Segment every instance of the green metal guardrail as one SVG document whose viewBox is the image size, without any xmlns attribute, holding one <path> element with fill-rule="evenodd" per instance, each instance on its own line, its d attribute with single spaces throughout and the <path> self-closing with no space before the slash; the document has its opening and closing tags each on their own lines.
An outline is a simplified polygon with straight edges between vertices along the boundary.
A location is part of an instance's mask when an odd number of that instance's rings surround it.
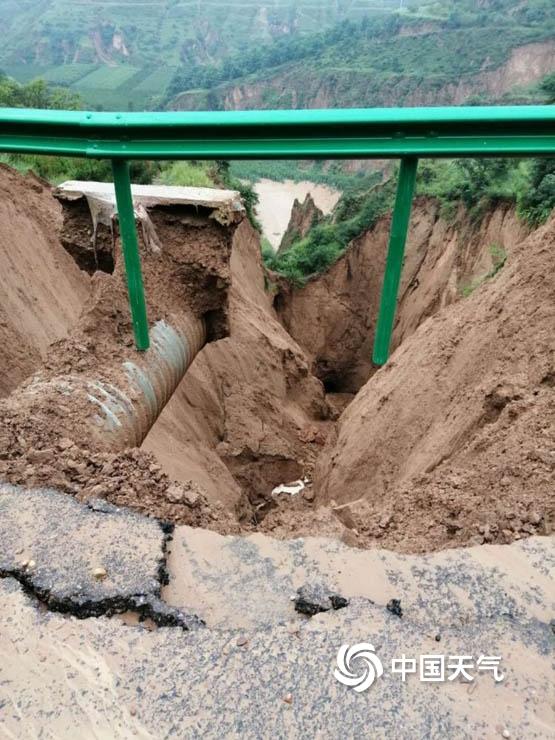
<svg viewBox="0 0 555 740">
<path fill-rule="evenodd" d="M 400 158 L 401 165 L 373 355 L 374 364 L 383 365 L 388 359 L 414 189 L 418 158 L 549 156 L 555 156 L 555 106 L 511 106 L 505 107 L 369 109 L 224 112 L 142 113 L 101 113 L 15 109 L 0 109 L 0 151 L 112 159 L 114 180 L 131 310 L 137 350 L 149 348 L 148 323 L 130 185 L 128 162 L 132 159 L 272 159 Z"/>
</svg>

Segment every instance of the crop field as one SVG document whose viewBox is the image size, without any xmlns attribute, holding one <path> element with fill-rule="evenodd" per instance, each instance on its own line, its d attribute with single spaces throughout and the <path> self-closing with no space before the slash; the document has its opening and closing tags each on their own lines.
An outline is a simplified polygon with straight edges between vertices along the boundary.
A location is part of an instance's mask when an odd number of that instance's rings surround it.
<svg viewBox="0 0 555 740">
<path fill-rule="evenodd" d="M 164 92 L 172 77 L 174 72 L 174 68 L 164 68 L 162 67 L 149 74 L 146 78 L 136 84 L 135 91 L 148 94 L 152 95 Z"/>
<path fill-rule="evenodd" d="M 102 66 L 97 68 L 85 77 L 79 80 L 79 90 L 84 92 L 88 89 L 103 89 L 108 91 L 115 90 L 121 87 L 139 71 L 137 68 L 125 65 L 116 67 Z"/>
<path fill-rule="evenodd" d="M 86 107 L 97 110 L 136 110 L 151 109 L 163 95 L 175 71 L 173 67 L 160 67 L 154 70 L 150 67 L 139 68 L 129 65 L 110 66 L 94 64 L 68 64 L 44 68 L 37 65 L 14 65 L 3 68 L 6 73 L 22 84 L 41 77 L 52 84 L 66 87 L 80 94 Z"/>
<path fill-rule="evenodd" d="M 56 85 L 69 86 L 78 82 L 91 73 L 92 71 L 97 69 L 97 65 L 93 64 L 69 64 L 53 67 L 39 75 L 49 82 Z"/>
</svg>

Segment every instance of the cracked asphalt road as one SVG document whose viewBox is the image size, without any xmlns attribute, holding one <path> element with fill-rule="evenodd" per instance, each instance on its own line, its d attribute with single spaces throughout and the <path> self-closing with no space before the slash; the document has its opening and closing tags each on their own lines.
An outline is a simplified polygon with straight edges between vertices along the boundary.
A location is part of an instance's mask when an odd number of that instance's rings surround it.
<svg viewBox="0 0 555 740">
<path fill-rule="evenodd" d="M 132 610 L 148 616 L 163 624 L 179 624 L 185 627 L 196 625 L 196 620 L 169 607 L 159 600 L 161 588 L 167 577 L 165 567 L 168 530 L 157 521 L 111 505 L 103 501 L 94 501 L 85 505 L 68 496 L 49 489 L 28 490 L 14 486 L 0 484 L 0 576 L 12 576 L 49 608 L 83 618 Z"/>
<path fill-rule="evenodd" d="M 9 738 L 66 737 L 102 738 L 295 737 L 475 738 L 484 737 L 552 738 L 554 726 L 552 686 L 553 541 L 541 537 L 508 546 L 449 551 L 428 556 L 402 556 L 384 551 L 362 552 L 319 538 L 278 543 L 260 535 L 243 539 L 203 533 L 182 527 L 176 533 L 168 565 L 172 577 L 162 596 L 206 618 L 207 626 L 189 632 L 169 627 L 152 630 L 105 617 L 82 619 L 38 609 L 36 600 L 11 576 L 0 580 L 0 736 Z M 471 682 L 422 683 L 412 674 L 404 682 L 391 672 L 391 660 L 402 655 L 417 657 L 421 655 L 501 655 L 505 680 L 497 684 L 487 671 Z M 385 671 L 366 692 L 358 693 L 336 681 L 333 674 L 340 645 L 371 642 Z M 294 612 L 294 588 L 318 575 L 351 599 L 348 607 L 307 618 Z M 401 598 L 403 618 L 391 614 L 384 606 L 391 597 Z M 65 548 L 78 548 L 82 530 L 68 528 Z M 152 577 L 153 556 L 144 559 L 144 576 Z M 130 557 L 137 542 L 121 533 Z M 97 535 L 106 519 L 94 519 L 94 530 Z M 53 573 L 67 561 L 63 558 L 50 564 Z M 358 676 L 365 668 L 358 661 L 351 667 Z"/>
</svg>

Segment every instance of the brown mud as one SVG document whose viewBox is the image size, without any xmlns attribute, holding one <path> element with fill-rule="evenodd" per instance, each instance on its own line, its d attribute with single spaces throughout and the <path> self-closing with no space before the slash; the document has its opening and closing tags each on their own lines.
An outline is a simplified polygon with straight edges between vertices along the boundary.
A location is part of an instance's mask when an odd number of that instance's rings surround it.
<svg viewBox="0 0 555 740">
<path fill-rule="evenodd" d="M 261 264 L 258 236 L 246 221 L 224 227 L 202 210 L 179 207 L 148 209 L 166 257 L 161 261 L 141 242 L 150 322 L 187 310 L 217 317 L 210 325 L 211 343 L 201 351 L 142 445 L 122 452 L 91 449 L 63 409 L 24 406 L 17 399 L 29 376 L 47 378 L 67 373 L 88 375 L 135 352 L 118 244 L 107 232 L 100 234 L 101 258 L 90 254 L 86 211 L 74 205 L 63 220 L 61 208 L 43 184 L 2 169 L 0 187 L 17 195 L 15 211 L 0 221 L 13 247 L 0 253 L 7 266 L 35 240 L 45 261 L 41 271 L 0 270 L 2 293 L 23 295 L 37 316 L 48 311 L 61 315 L 56 331 L 43 337 L 29 320 L 3 319 L 7 398 L 0 402 L 0 479 L 17 485 L 54 487 L 84 501 L 98 497 L 168 521 L 234 534 L 258 529 L 278 537 L 332 535 L 353 546 L 417 552 L 482 543 L 503 543 L 551 531 L 555 437 L 554 285 L 555 225 L 552 221 L 528 237 L 510 208 L 502 205 L 476 225 L 462 212 L 454 225 L 444 223 L 434 202 L 420 201 L 415 204 L 391 362 L 376 373 L 369 360 L 389 224 L 386 218 L 353 243 L 339 263 L 301 290 L 276 292 Z M 300 495 L 271 497 L 273 487 L 303 477 L 308 485 Z M 507 254 L 507 263 L 492 277 L 493 244 Z M 222 253 L 230 255 L 229 267 L 220 267 Z M 5 197 L 1 208 L 15 208 Z"/>
<path fill-rule="evenodd" d="M 45 361 L 47 350 L 51 344 L 67 336 L 77 321 L 90 292 L 90 279 L 79 269 L 53 236 L 62 228 L 61 209 L 52 197 L 50 187 L 34 175 L 22 176 L 0 163 L 0 342 L 2 349 L 0 372 L 0 397 L 6 396 Z"/>
<path fill-rule="evenodd" d="M 308 354 L 313 363 L 313 370 L 331 392 L 356 393 L 376 370 L 371 361 L 375 327 L 391 222 L 389 215 L 378 220 L 375 226 L 355 239 L 342 257 L 322 275 L 311 279 L 303 288 L 293 288 L 281 280 L 274 304 L 280 318 L 287 330 Z M 437 311 L 457 301 L 487 274 L 527 235 L 528 231 L 518 220 L 511 205 L 501 203 L 477 222 L 461 208 L 454 222 L 441 217 L 440 203 L 428 198 L 416 198 L 413 209 L 402 276 L 392 350 L 399 346 L 420 324 Z"/>
</svg>

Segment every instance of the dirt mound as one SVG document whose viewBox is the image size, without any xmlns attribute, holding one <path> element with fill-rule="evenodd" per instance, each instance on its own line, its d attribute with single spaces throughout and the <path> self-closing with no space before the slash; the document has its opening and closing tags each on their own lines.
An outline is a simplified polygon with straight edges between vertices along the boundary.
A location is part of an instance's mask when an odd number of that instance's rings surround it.
<svg viewBox="0 0 555 740">
<path fill-rule="evenodd" d="M 59 206 L 47 192 L 44 205 L 45 213 L 56 216 L 52 230 L 84 270 L 93 272 L 92 279 L 78 270 L 69 256 L 59 247 L 66 264 L 92 286 L 91 298 L 69 337 L 57 342 L 48 352 L 39 371 L 0 405 L 0 478 L 15 484 L 50 486 L 85 499 L 95 495 L 174 521 L 232 530 L 236 512 L 248 522 L 255 521 L 272 502 L 270 494 L 275 485 L 310 472 L 328 430 L 328 408 L 321 383 L 309 373 L 307 358 L 282 327 L 273 311 L 262 268 L 258 236 L 246 222 L 221 225 L 206 209 L 183 206 L 152 207 L 147 210 L 162 251 L 155 253 L 140 239 L 150 324 L 190 310 L 205 317 L 209 339 L 217 340 L 230 330 L 231 336 L 205 347 L 145 442 L 144 450 L 109 451 L 93 442 L 76 392 L 64 396 L 62 379 L 75 384 L 80 379 L 115 383 L 123 361 L 136 357 L 122 263 L 111 227 L 98 223 L 97 244 L 102 246 L 103 264 L 113 264 L 113 272 L 104 272 L 91 253 L 92 223 L 79 199 L 64 203 L 65 220 L 62 225 Z M 195 493 L 192 497 L 201 504 L 191 507 L 179 501 L 181 490 Z M 55 395 L 34 391 L 56 378 Z M 32 296 L 40 287 L 31 282 L 29 292 Z M 231 270 L 226 260 L 234 246 Z M 173 489 L 173 479 L 180 481 L 181 488 Z"/>
<path fill-rule="evenodd" d="M 50 345 L 65 336 L 76 322 L 89 293 L 89 277 L 81 272 L 61 245 L 59 236 L 62 220 L 61 209 L 52 198 L 50 187 L 33 175 L 24 176 L 5 166 L 0 164 L 0 343 L 2 347 L 2 359 L 0 377 L 0 397 L 8 394 L 40 365 Z"/>
<path fill-rule="evenodd" d="M 303 238 L 311 228 L 320 222 L 323 218 L 323 212 L 316 205 L 310 193 L 307 193 L 305 200 L 301 203 L 296 197 L 293 204 L 289 224 L 279 246 L 278 253 L 282 253 L 288 250 L 296 240 Z"/>
<path fill-rule="evenodd" d="M 315 477 L 317 501 L 343 504 L 351 501 L 352 525 L 366 541 L 376 539 L 385 546 L 416 551 L 460 545 L 469 542 L 507 542 L 537 531 L 549 533 L 553 516 L 553 483 L 555 464 L 555 350 L 553 340 L 555 329 L 555 224 L 553 220 L 514 248 L 506 266 L 467 298 L 426 320 L 397 350 L 388 364 L 373 376 L 341 418 L 333 437 L 319 459 Z"/>
<path fill-rule="evenodd" d="M 152 322 L 191 308 L 219 318 L 208 327 L 214 341 L 201 351 L 141 447 L 119 452 L 88 448 L 79 432 L 67 435 L 67 420 L 57 426 L 62 407 L 35 414 L 17 403 L 17 392 L 0 403 L 0 480 L 28 486 L 51 486 L 83 500 L 100 497 L 167 520 L 230 532 L 259 528 L 278 536 L 326 534 L 358 546 L 378 545 L 404 551 L 423 551 L 479 542 L 506 542 L 535 533 L 550 533 L 555 440 L 554 270 L 555 222 L 521 241 L 523 231 L 508 208 L 500 207 L 478 227 L 461 218 L 457 229 L 440 220 L 437 204 L 422 200 L 415 209 L 395 337 L 398 348 L 389 364 L 372 377 L 334 427 L 332 421 L 351 397 L 345 392 L 326 397 L 322 383 L 311 374 L 311 360 L 278 320 L 261 261 L 258 236 L 247 222 L 224 226 L 191 209 L 153 209 L 150 214 L 170 266 L 166 268 L 143 246 L 149 317 Z M 44 187 L 7 172 L 28 204 L 36 195 L 36 222 L 23 209 L 13 213 L 8 228 L 34 234 L 49 226 L 50 247 L 64 274 L 31 272 L 26 294 L 63 309 L 58 285 L 67 284 L 77 298 L 91 285 L 90 299 L 70 335 L 49 348 L 37 378 L 70 373 L 86 376 L 108 362 L 122 361 L 135 352 L 121 262 L 113 251 L 114 273 L 95 271 L 92 279 L 78 269 L 57 241 L 62 227 L 59 206 Z M 288 297 L 280 312 L 288 315 L 293 332 L 314 348 L 320 341 L 327 364 L 315 362 L 330 391 L 356 387 L 367 372 L 389 224 L 384 218 L 371 233 L 364 235 L 325 276 Z M 200 259 L 209 268 L 218 255 L 231 251 L 230 267 L 203 284 L 195 270 Z M 315 473 L 303 494 L 276 499 L 269 495 L 276 485 Z M 74 236 L 65 229 L 64 240 L 79 258 L 78 241 L 88 244 L 87 226 L 80 224 Z M 507 263 L 492 276 L 499 250 L 509 254 Z M 222 310 L 221 297 L 230 286 L 228 311 Z M 194 260 L 184 260 L 183 245 L 194 252 Z M 24 273 L 20 267 L 15 279 L 20 289 Z M 13 355 L 7 354 L 7 369 L 14 368 Z M 459 301 L 464 284 L 471 296 Z M 15 208 L 6 197 L 3 208 Z M 90 254 L 83 268 L 91 270 Z"/>
<path fill-rule="evenodd" d="M 205 489 L 210 500 L 220 500 L 228 507 L 238 506 L 241 518 L 262 514 L 270 504 L 269 495 L 275 485 L 310 472 L 329 428 L 328 410 L 322 385 L 309 371 L 309 363 L 305 355 L 280 324 L 271 306 L 272 296 L 266 289 L 257 233 L 244 221 L 235 234 L 231 263 L 232 287 L 230 298 L 230 337 L 205 348 L 196 360 L 142 446 L 155 453 L 169 475 L 180 480 L 195 480 Z"/>
<path fill-rule="evenodd" d="M 17 435 L 12 433 L 8 419 L 0 433 L 0 480 L 33 488 L 49 487 L 71 495 L 84 502 L 102 498 L 117 506 L 125 506 L 147 515 L 153 515 L 162 520 L 214 529 L 224 534 L 239 531 L 236 518 L 224 510 L 221 505 L 208 501 L 203 490 L 192 482 L 183 484 L 176 483 L 164 471 L 155 456 L 135 447 L 119 453 L 92 452 L 79 446 L 67 437 L 52 443 L 47 430 L 41 436 L 43 446 L 29 448 L 25 437 L 32 428 L 32 419 L 24 429 L 17 419 Z"/>
<path fill-rule="evenodd" d="M 379 220 L 373 228 L 354 240 L 345 253 L 326 273 L 313 279 L 300 289 L 283 286 L 274 302 L 281 320 L 290 334 L 307 352 L 313 360 L 314 373 L 322 380 L 329 391 L 357 392 L 375 370 L 371 360 L 375 326 L 379 304 L 391 220 L 389 215 Z M 482 278 L 524 237 L 526 230 L 518 221 L 511 206 L 501 204 L 477 223 L 462 209 L 451 224 L 440 217 L 440 205 L 435 201 L 420 197 L 415 202 L 411 220 L 396 323 L 392 346 L 396 347 L 414 331 L 422 321 L 444 306 L 453 302 Z"/>
</svg>

